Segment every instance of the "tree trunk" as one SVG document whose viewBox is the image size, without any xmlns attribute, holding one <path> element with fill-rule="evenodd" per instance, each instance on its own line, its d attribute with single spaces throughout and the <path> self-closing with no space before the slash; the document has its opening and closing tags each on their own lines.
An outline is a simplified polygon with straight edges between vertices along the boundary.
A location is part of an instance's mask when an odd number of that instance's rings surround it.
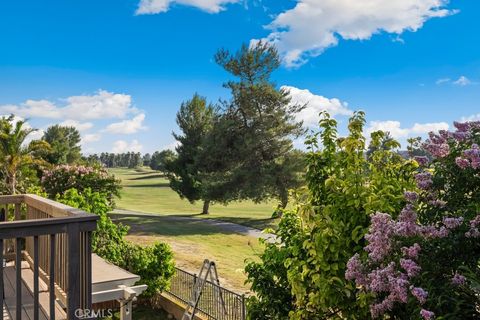
<svg viewBox="0 0 480 320">
<path fill-rule="evenodd" d="M 208 214 L 209 212 L 209 210 L 210 200 L 204 200 L 203 208 L 202 213 L 203 214 Z"/>
<path fill-rule="evenodd" d="M 280 203 L 281 201 L 280 207 L 281 209 L 285 209 L 288 204 L 289 197 L 288 190 L 285 189 L 280 192 Z"/>
</svg>

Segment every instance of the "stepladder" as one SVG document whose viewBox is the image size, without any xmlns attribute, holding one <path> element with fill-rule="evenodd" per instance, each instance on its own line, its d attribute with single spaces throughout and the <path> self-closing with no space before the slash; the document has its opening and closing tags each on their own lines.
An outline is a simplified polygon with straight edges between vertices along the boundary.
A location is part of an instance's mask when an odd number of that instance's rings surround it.
<svg viewBox="0 0 480 320">
<path fill-rule="evenodd" d="M 200 301 L 202 294 L 207 287 L 208 282 L 212 285 L 208 286 L 208 290 L 213 290 L 213 297 L 220 306 L 224 314 L 226 314 L 226 309 L 225 304 L 220 288 L 220 283 L 216 266 L 215 262 L 205 259 L 203 263 L 199 273 L 196 281 L 193 286 L 190 300 L 188 303 L 184 313 L 181 320 L 191 320 L 195 319 L 195 314 L 197 313 Z"/>
</svg>

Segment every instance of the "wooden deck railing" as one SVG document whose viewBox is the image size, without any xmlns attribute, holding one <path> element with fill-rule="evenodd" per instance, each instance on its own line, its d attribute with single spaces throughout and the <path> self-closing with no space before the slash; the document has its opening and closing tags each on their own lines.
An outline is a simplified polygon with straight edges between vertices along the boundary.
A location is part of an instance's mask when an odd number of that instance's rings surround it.
<svg viewBox="0 0 480 320">
<path fill-rule="evenodd" d="M 47 284 L 49 288 L 49 310 L 50 320 L 55 318 L 55 300 L 57 299 L 67 308 L 67 319 L 77 319 L 75 310 L 82 309 L 90 309 L 92 304 L 91 269 L 91 232 L 95 229 L 98 216 L 34 195 L 14 195 L 12 196 L 0 196 L 0 212 L 5 212 L 4 216 L 5 222 L 0 222 L 0 262 L 4 259 L 15 261 L 15 266 L 21 266 L 22 260 L 27 261 L 34 273 L 34 314 L 36 320 L 40 311 L 39 301 L 39 280 Z M 16 290 L 16 318 L 21 320 L 22 296 L 22 290 Z M 0 305 L 3 305 L 3 264 L 0 263 Z M 22 275 L 20 267 L 16 267 L 16 288 L 21 288 Z"/>
</svg>

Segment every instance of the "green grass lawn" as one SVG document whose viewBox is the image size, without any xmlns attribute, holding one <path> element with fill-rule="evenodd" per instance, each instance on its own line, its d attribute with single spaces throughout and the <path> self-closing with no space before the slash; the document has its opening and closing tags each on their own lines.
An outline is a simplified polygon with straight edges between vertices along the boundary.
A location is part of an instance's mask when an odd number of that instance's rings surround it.
<svg viewBox="0 0 480 320">
<path fill-rule="evenodd" d="M 199 214 L 202 203 L 193 204 L 181 199 L 169 186 L 167 180 L 158 173 L 147 168 L 132 169 L 116 168 L 109 171 L 122 180 L 122 197 L 117 202 L 117 208 L 154 214 L 158 216 L 138 216 L 126 214 L 111 214 L 112 218 L 132 227 L 127 238 L 139 244 L 150 244 L 156 241 L 168 242 L 174 251 L 177 266 L 186 270 L 197 273 L 204 259 L 208 258 L 216 262 L 221 282 L 229 288 L 241 293 L 248 291 L 248 286 L 243 285 L 246 278 L 244 272 L 245 260 L 256 259 L 258 254 L 261 250 L 258 240 L 252 237 L 223 230 L 217 226 L 206 224 L 196 220 L 180 221 L 173 216 L 194 216 L 200 218 L 212 218 L 246 225 L 254 228 L 262 229 L 275 223 L 271 218 L 275 202 L 258 204 L 248 201 L 232 203 L 227 206 L 219 205 L 212 205 L 209 216 Z"/>
<path fill-rule="evenodd" d="M 200 215 L 203 203 L 199 202 L 192 204 L 186 200 L 182 200 L 169 186 L 168 181 L 160 173 L 153 171 L 148 168 L 131 169 L 123 168 L 114 168 L 109 171 L 122 181 L 123 190 L 121 192 L 121 198 L 117 202 L 117 208 L 149 213 L 153 213 L 165 215 L 197 215 L 203 218 L 213 218 L 245 225 L 260 229 L 270 226 L 275 222 L 271 218 L 276 202 L 272 201 L 264 203 L 256 204 L 250 201 L 234 202 L 226 206 L 219 204 L 212 204 L 209 215 Z"/>
<path fill-rule="evenodd" d="M 191 272 L 198 273 L 204 259 L 209 259 L 216 262 L 221 283 L 236 292 L 243 293 L 248 291 L 248 287 L 244 283 L 246 277 L 243 271 L 246 260 L 257 260 L 257 255 L 262 249 L 257 239 L 249 236 L 228 232 L 216 226 L 205 224 L 200 221 L 178 221 L 166 216 L 137 216 L 122 214 L 111 214 L 112 219 L 117 222 L 121 222 L 131 227 L 127 239 L 136 243 L 146 245 L 159 241 L 168 243 L 173 248 L 176 265 L 181 268 Z"/>
</svg>

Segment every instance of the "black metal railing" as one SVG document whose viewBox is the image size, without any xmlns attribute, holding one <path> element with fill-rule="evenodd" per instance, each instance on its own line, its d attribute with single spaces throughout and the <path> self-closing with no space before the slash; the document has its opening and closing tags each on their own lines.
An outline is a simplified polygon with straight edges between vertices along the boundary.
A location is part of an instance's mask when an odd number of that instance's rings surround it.
<svg viewBox="0 0 480 320">
<path fill-rule="evenodd" d="M 246 316 L 245 296 L 234 292 L 216 284 L 210 281 L 207 281 L 201 295 L 198 306 L 198 314 L 212 320 L 245 320 Z M 191 300 L 192 294 L 192 290 L 197 280 L 197 275 L 183 270 L 176 267 L 176 272 L 172 279 L 170 288 L 166 293 L 186 304 Z"/>
</svg>

